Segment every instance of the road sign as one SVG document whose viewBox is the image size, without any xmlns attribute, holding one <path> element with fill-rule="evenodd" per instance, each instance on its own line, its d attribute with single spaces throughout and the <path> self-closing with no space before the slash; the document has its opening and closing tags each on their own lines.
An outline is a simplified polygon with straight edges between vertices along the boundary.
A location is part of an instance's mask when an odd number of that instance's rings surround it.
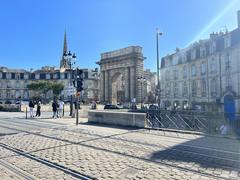
<svg viewBox="0 0 240 180">
<path fill-rule="evenodd" d="M 73 95 L 74 95 L 76 90 L 73 86 L 69 86 L 66 90 L 68 96 Z"/>
</svg>

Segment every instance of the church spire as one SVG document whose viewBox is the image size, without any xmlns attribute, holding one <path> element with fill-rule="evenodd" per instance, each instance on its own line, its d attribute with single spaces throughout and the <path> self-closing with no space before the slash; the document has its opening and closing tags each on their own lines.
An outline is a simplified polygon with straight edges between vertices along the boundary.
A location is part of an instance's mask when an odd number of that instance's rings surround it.
<svg viewBox="0 0 240 180">
<path fill-rule="evenodd" d="M 67 43 L 66 30 L 65 31 L 64 36 L 64 40 L 63 51 L 60 63 L 60 68 L 65 68 L 63 69 L 69 68 L 69 66 L 64 58 L 64 53 L 67 53 L 68 49 L 67 48 Z"/>
<path fill-rule="evenodd" d="M 67 43 L 66 30 L 65 31 L 64 36 L 64 40 L 63 53 L 64 55 L 64 52 L 67 52 Z"/>
</svg>

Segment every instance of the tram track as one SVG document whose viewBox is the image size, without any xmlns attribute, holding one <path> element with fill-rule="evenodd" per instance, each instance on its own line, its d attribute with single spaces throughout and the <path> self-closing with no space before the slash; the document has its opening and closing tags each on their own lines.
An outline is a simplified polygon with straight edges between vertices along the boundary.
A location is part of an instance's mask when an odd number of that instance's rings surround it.
<svg viewBox="0 0 240 180">
<path fill-rule="evenodd" d="M 63 166 L 56 163 L 51 162 L 45 159 L 43 159 L 34 155 L 29 153 L 25 153 L 25 152 L 16 148 L 15 148 L 3 143 L 0 143 L 0 147 L 11 151 L 25 157 L 38 162 L 40 163 L 48 166 L 59 170 L 76 178 L 86 180 L 90 180 L 95 179 L 95 178 L 85 175 L 74 170 Z M 24 177 L 28 180 L 30 180 L 35 179 L 31 176 L 25 173 L 23 173 L 19 170 L 16 167 L 15 169 L 5 163 L 4 165 L 0 159 L 0 163 L 2 166 L 2 164 L 9 169 L 10 169 L 17 174 L 23 177 Z"/>
<path fill-rule="evenodd" d="M 37 178 L 30 174 L 11 164 L 1 159 L 0 160 L 0 166 L 4 167 L 4 168 L 20 178 L 27 180 L 36 180 Z M 0 146 L 2 147 L 1 144 Z"/>
<path fill-rule="evenodd" d="M 53 137 L 40 134 L 36 133 L 28 132 L 28 133 L 44 137 L 66 142 L 71 143 L 67 145 L 79 145 L 98 150 L 104 151 L 121 155 L 128 156 L 132 158 L 140 159 L 145 161 L 154 163 L 161 164 L 167 166 L 174 167 L 184 171 L 190 171 L 199 174 L 216 178 L 220 178 L 218 176 L 203 172 L 200 172 L 196 170 L 188 169 L 180 167 L 177 165 L 173 165 L 163 162 L 155 160 L 145 158 L 141 157 L 136 157 L 131 155 L 125 154 L 119 153 L 121 152 L 117 152 L 110 150 L 93 146 L 85 144 L 82 144 L 85 142 L 71 142 L 71 141 L 58 138 L 53 138 Z M 239 168 L 236 168 L 225 166 L 226 167 L 222 166 L 226 169 L 235 170 L 239 172 Z M 211 158 L 215 158 L 217 157 L 213 157 Z M 25 133 L 27 132 L 25 131 L 24 131 Z M 179 151 L 182 152 L 184 151 Z"/>
<path fill-rule="evenodd" d="M 148 143 L 143 143 L 138 141 L 134 141 L 120 138 L 108 136 L 101 136 L 101 135 L 85 133 L 77 131 L 63 130 L 64 131 L 70 132 L 73 133 L 87 134 L 92 136 L 96 136 L 99 138 L 93 139 L 91 140 L 93 141 L 99 139 L 108 138 L 121 141 L 126 141 L 131 143 L 138 144 L 155 147 L 158 148 L 165 148 L 162 150 L 168 150 L 175 151 L 179 153 L 186 153 L 190 154 L 194 156 L 198 156 L 215 159 L 222 161 L 228 161 L 232 163 L 239 164 L 238 166 L 237 164 L 238 170 L 240 168 L 239 157 L 240 157 L 240 153 L 238 152 L 234 152 L 230 151 L 220 150 L 212 148 L 203 147 L 187 145 L 179 144 L 178 143 L 177 147 L 172 147 L 173 144 L 179 142 L 169 141 L 166 144 L 166 142 L 159 140 L 161 141 L 161 145 L 157 145 Z M 234 155 L 238 156 L 236 157 L 234 157 L 234 156 L 230 158 L 222 157 L 214 155 L 210 155 L 208 154 L 213 154 L 213 152 L 216 153 L 216 152 L 220 153 L 224 153 L 228 154 L 224 156 Z M 83 141 L 77 142 L 72 142 L 68 140 L 67 141 L 67 142 L 71 144 L 68 145 L 75 144 L 80 144 L 85 142 Z M 65 139 L 57 138 L 57 140 L 64 141 L 66 142 L 66 140 Z M 186 147 L 189 149 L 180 149 L 180 147 Z M 48 129 L 53 129 L 57 130 L 59 129 L 53 128 L 49 128 L 48 126 Z M 193 149 L 196 151 L 196 150 L 199 152 L 194 152 Z M 49 136 L 49 138 L 54 138 L 50 136 Z M 205 150 L 206 154 L 203 153 Z M 16 129 L 19 131 L 22 131 L 18 129 Z M 16 124 L 18 124 L 17 121 Z M 19 125 L 14 125 L 17 126 Z M 24 131 L 27 132 L 29 131 Z M 134 131 L 137 132 L 139 131 Z M 225 168 L 227 167 L 226 165 Z"/>
</svg>

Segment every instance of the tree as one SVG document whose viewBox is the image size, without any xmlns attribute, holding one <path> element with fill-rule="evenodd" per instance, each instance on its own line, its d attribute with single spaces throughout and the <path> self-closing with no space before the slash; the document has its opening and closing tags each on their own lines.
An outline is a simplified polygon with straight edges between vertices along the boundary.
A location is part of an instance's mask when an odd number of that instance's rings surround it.
<svg viewBox="0 0 240 180">
<path fill-rule="evenodd" d="M 38 95 L 43 95 L 45 100 L 46 100 L 46 97 L 47 93 L 51 88 L 51 83 L 46 81 L 41 81 L 37 82 L 34 82 L 30 84 L 27 85 L 27 87 L 29 90 L 36 91 Z"/>
<path fill-rule="evenodd" d="M 51 86 L 52 91 L 54 96 L 56 96 L 60 95 L 62 90 L 64 89 L 64 85 L 61 83 L 52 83 Z"/>
<path fill-rule="evenodd" d="M 39 94 L 44 96 L 45 100 L 47 99 L 46 97 L 48 92 L 51 90 L 52 90 L 54 96 L 56 96 L 60 95 L 61 91 L 64 89 L 64 85 L 61 83 L 45 81 L 40 81 L 38 82 L 34 82 L 30 84 L 27 85 L 27 88 L 30 90 L 36 91 Z"/>
</svg>

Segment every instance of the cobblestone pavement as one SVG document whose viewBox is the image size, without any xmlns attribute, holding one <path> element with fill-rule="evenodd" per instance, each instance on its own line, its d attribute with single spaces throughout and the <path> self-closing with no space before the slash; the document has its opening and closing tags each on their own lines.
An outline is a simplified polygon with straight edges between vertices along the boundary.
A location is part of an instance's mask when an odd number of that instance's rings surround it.
<svg viewBox="0 0 240 180">
<path fill-rule="evenodd" d="M 0 159 L 9 163 L 37 179 L 77 179 L 72 173 L 67 173 L 62 170 L 37 161 L 5 148 L 1 145 L 7 145 L 22 152 L 41 159 L 69 170 L 92 178 L 101 179 L 240 179 L 240 142 L 236 139 L 222 138 L 191 134 L 139 129 L 125 129 L 117 127 L 102 126 L 91 124 L 80 124 L 75 127 L 73 119 L 23 119 L 20 114 L 10 118 L 0 114 L 0 127 L 10 134 L 0 135 L 0 155 Z M 3 177 L 15 179 L 21 179 L 4 167 L 0 166 L 1 173 L 3 173 Z"/>
</svg>

